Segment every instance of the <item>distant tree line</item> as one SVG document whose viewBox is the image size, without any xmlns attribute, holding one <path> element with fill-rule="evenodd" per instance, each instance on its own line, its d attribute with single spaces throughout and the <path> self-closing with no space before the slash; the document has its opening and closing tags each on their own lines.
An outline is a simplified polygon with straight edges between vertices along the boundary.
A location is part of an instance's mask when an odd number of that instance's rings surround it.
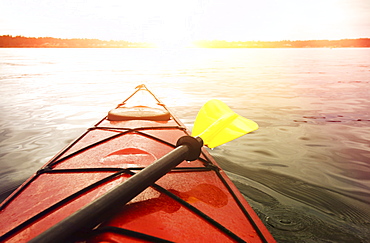
<svg viewBox="0 0 370 243">
<path fill-rule="evenodd" d="M 96 39 L 64 39 L 48 37 L 30 37 L 18 36 L 4 35 L 0 37 L 0 47 L 15 47 L 22 48 L 20 47 L 29 48 L 124 48 L 151 47 L 150 44 L 141 42 L 116 41 L 114 40 L 107 41 Z"/>
<path fill-rule="evenodd" d="M 0 47 L 5 48 L 9 48 L 13 47 L 20 48 L 94 48 L 145 48 L 156 47 L 152 44 L 143 42 L 116 41 L 114 40 L 107 41 L 96 39 L 64 39 L 48 37 L 30 37 L 18 36 L 4 35 L 0 37 Z M 232 42 L 216 40 L 210 41 L 197 41 L 193 42 L 194 47 L 207 48 L 312 48 L 323 47 L 332 48 L 355 47 L 370 47 L 370 38 L 361 38 L 357 39 L 327 40 L 306 40 L 292 41 L 288 40 L 278 41 L 232 41 Z"/>
<path fill-rule="evenodd" d="M 215 41 L 198 41 L 194 43 L 196 47 L 211 48 L 313 48 L 324 47 L 333 48 L 356 47 L 370 47 L 370 38 L 361 38 L 357 39 L 353 39 L 331 40 L 306 40 L 292 41 L 288 40 L 278 41 L 248 41 L 244 42 L 240 41 L 235 41 L 231 42 L 214 40 Z"/>
</svg>

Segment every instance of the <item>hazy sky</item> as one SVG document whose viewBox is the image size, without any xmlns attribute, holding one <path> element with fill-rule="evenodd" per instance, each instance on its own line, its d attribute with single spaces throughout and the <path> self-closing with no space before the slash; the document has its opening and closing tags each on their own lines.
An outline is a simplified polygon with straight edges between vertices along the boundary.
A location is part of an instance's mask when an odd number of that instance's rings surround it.
<svg viewBox="0 0 370 243">
<path fill-rule="evenodd" d="M 224 0 L 185 0 L 181 1 L 171 0 L 102 0 L 0 0 L 0 35 L 19 35 L 36 37 L 81 38 L 117 39 L 133 41 L 176 42 L 185 42 L 202 39 L 213 40 L 274 40 L 336 39 L 370 37 L 370 0 Z"/>
</svg>

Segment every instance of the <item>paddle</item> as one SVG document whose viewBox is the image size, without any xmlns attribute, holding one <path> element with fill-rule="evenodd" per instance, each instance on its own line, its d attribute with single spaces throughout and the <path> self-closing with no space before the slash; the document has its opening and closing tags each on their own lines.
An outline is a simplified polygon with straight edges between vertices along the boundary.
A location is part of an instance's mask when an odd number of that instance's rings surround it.
<svg viewBox="0 0 370 243">
<path fill-rule="evenodd" d="M 206 145 L 210 148 L 213 148 L 228 142 L 248 133 L 258 129 L 258 124 L 251 120 L 245 118 L 237 114 L 230 109 L 226 104 L 219 100 L 213 99 L 203 105 L 196 118 L 192 132 L 192 137 L 201 137 Z"/>
<path fill-rule="evenodd" d="M 108 192 L 42 233 L 30 241 L 31 243 L 42 242 L 63 242 L 77 232 L 82 232 L 93 228 L 116 212 L 117 208 L 123 206 L 172 169 L 185 160 L 190 161 L 195 160 L 199 157 L 203 143 L 209 147 L 213 148 L 257 129 L 258 125 L 254 122 L 238 115 L 223 103 L 218 100 L 211 100 L 202 107 L 197 116 L 192 135 L 196 137 L 186 136 L 182 137 L 178 140 L 176 148 L 141 171 L 128 179 Z"/>
</svg>

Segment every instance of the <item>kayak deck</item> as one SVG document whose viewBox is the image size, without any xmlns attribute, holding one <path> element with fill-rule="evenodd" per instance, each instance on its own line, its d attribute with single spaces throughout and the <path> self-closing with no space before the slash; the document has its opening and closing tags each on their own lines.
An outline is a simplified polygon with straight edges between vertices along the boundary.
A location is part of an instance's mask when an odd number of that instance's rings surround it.
<svg viewBox="0 0 370 243">
<path fill-rule="evenodd" d="M 129 178 L 174 149 L 178 138 L 190 134 L 184 125 L 142 84 L 137 88 L 136 92 L 110 112 L 107 116 L 92 127 L 58 154 L 20 187 L 0 206 L 0 229 L 1 241 L 10 242 L 26 242 L 33 238 Z M 115 212 L 115 216 L 104 222 L 93 230 L 81 233 L 76 239 L 91 242 L 231 242 L 276 242 L 240 193 L 206 150 L 203 147 L 200 158 L 192 162 L 184 161 L 128 203 L 119 208 L 112 208 Z"/>
</svg>

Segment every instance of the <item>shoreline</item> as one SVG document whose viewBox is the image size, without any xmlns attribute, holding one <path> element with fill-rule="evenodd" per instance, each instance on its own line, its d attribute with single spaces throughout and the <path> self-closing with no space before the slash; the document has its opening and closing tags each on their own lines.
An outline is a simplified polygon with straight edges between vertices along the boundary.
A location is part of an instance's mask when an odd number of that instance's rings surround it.
<svg viewBox="0 0 370 243">
<path fill-rule="evenodd" d="M 181 48 L 370 48 L 370 38 L 359 38 L 357 39 L 325 40 L 302 40 L 260 41 L 236 41 L 214 40 L 201 40 L 189 42 L 186 46 L 181 46 Z M 161 46 L 148 42 L 133 42 L 121 40 L 114 40 L 84 39 L 65 39 L 49 37 L 28 37 L 20 36 L 2 35 L 0 38 L 0 48 L 161 48 Z M 169 48 L 172 49 L 177 48 L 176 43 L 169 43 Z"/>
</svg>

